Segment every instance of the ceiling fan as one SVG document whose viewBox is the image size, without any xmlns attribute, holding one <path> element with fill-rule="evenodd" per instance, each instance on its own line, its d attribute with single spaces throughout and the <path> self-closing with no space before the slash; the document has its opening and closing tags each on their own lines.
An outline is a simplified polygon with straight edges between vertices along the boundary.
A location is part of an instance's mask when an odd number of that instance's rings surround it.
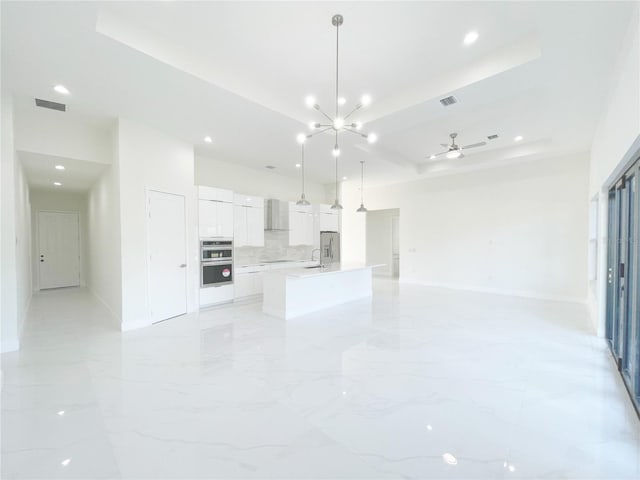
<svg viewBox="0 0 640 480">
<path fill-rule="evenodd" d="M 444 155 L 449 159 L 464 158 L 462 151 L 468 149 L 482 146 L 486 145 L 486 142 L 480 142 L 464 146 L 460 146 L 455 143 L 455 140 L 457 136 L 457 133 L 451 133 L 450 136 L 451 140 L 451 144 L 439 144 L 443 147 L 447 148 L 447 151 L 442 152 L 435 154 L 429 156 L 430 159 L 434 159 L 439 156 Z"/>
</svg>

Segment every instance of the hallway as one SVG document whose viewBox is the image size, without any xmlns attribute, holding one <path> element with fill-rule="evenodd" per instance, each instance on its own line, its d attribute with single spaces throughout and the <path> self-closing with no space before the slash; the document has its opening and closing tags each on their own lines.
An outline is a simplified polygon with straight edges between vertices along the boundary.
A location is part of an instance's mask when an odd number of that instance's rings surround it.
<svg viewBox="0 0 640 480">
<path fill-rule="evenodd" d="M 388 279 L 376 279 L 374 300 L 356 302 L 287 322 L 262 315 L 259 302 L 251 301 L 212 309 L 121 334 L 111 322 L 109 312 L 85 289 L 65 289 L 36 293 L 26 325 L 21 351 L 2 355 L 2 478 L 478 478 L 550 478 L 631 479 L 640 477 L 640 425 L 603 340 L 592 335 L 583 305 L 400 285 Z"/>
</svg>

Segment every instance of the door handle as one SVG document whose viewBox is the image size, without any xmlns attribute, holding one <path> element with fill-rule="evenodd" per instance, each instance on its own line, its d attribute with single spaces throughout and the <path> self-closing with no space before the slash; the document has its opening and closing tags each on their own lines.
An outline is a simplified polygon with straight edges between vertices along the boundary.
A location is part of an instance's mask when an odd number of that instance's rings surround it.
<svg viewBox="0 0 640 480">
<path fill-rule="evenodd" d="M 185 264 L 181 264 L 180 266 L 179 264 L 179 268 L 186 268 L 187 265 Z"/>
</svg>

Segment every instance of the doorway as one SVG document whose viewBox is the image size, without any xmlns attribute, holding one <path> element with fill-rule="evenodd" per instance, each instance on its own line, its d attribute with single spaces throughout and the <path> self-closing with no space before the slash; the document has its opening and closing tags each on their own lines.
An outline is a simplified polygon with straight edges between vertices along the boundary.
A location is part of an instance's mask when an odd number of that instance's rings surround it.
<svg viewBox="0 0 640 480">
<path fill-rule="evenodd" d="M 80 286 L 80 260 L 79 217 L 78 212 L 57 212 L 39 211 L 38 216 L 38 280 L 40 289 L 47 289 L 76 286 Z"/>
<path fill-rule="evenodd" d="M 369 264 L 382 264 L 385 266 L 374 269 L 374 274 L 398 278 L 400 271 L 400 234 L 399 225 L 400 213 L 399 209 L 386 209 L 384 210 L 375 210 L 366 212 L 366 262 Z"/>
<path fill-rule="evenodd" d="M 185 197 L 181 195 L 149 190 L 147 194 L 148 216 L 147 228 L 148 242 L 148 274 L 149 296 L 149 313 L 152 322 L 157 322 L 187 313 L 187 297 L 186 226 Z"/>
<path fill-rule="evenodd" d="M 619 370 L 637 408 L 640 408 L 640 285 L 638 281 L 640 247 L 640 196 L 638 192 L 638 180 L 640 176 L 640 161 L 637 161 L 619 180 L 609 192 L 608 199 L 607 284 L 606 325 L 606 338 Z"/>
</svg>

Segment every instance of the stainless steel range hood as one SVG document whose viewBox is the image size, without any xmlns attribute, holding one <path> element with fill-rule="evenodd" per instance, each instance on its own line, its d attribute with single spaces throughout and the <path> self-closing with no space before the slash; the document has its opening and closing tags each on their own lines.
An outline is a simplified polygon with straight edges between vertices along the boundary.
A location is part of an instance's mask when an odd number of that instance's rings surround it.
<svg viewBox="0 0 640 480">
<path fill-rule="evenodd" d="M 264 213 L 265 217 L 264 221 L 265 231 L 289 231 L 289 203 L 285 201 L 281 201 L 277 199 L 266 199 L 265 204 Z"/>
</svg>

